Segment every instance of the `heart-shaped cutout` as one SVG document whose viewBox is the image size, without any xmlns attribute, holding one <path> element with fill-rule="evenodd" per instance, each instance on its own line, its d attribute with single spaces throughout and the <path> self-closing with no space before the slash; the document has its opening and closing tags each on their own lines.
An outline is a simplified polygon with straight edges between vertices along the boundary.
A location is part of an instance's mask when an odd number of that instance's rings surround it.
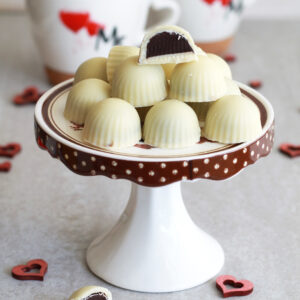
<svg viewBox="0 0 300 300">
<path fill-rule="evenodd" d="M 85 26 L 89 19 L 89 17 L 90 17 L 88 12 L 74 12 L 64 11 L 60 11 L 59 15 L 62 22 L 67 28 L 76 33 L 77 32 Z"/>
<path fill-rule="evenodd" d="M 285 143 L 284 143 L 280 145 L 280 151 L 288 155 L 293 158 L 299 156 L 300 156 L 300 145 L 296 145 Z"/>
<path fill-rule="evenodd" d="M 21 147 L 20 144 L 16 143 L 10 143 L 4 146 L 0 146 L 0 156 L 10 157 L 11 158 L 15 156 L 15 155 L 21 151 Z"/>
<path fill-rule="evenodd" d="M 36 280 L 43 281 L 45 275 L 47 271 L 48 266 L 47 262 L 41 259 L 37 259 L 26 262 L 26 265 L 20 265 L 13 267 L 12 272 L 11 270 L 12 275 L 15 279 L 22 280 Z M 37 272 L 32 272 L 32 271 L 36 271 Z"/>
<path fill-rule="evenodd" d="M 235 296 L 244 296 L 248 295 L 252 292 L 254 287 L 253 283 L 249 281 L 244 279 L 242 280 L 236 280 L 235 276 L 227 275 L 221 275 L 223 276 L 219 276 L 216 280 L 216 285 L 218 289 L 222 292 L 224 298 Z M 228 288 L 227 286 L 231 286 L 233 288 Z"/>
</svg>

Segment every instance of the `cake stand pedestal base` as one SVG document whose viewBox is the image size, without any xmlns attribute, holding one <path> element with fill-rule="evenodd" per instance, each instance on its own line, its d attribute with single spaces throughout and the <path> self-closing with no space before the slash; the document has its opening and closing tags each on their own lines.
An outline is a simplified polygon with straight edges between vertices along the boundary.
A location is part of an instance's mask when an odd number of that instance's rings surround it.
<svg viewBox="0 0 300 300">
<path fill-rule="evenodd" d="M 215 276 L 223 266 L 224 260 L 224 253 L 217 241 L 196 226 L 188 214 L 182 199 L 180 181 L 163 187 L 145 187 L 133 183 L 130 197 L 127 207 L 116 225 L 107 235 L 96 238 L 89 247 L 87 253 L 87 262 L 92 272 L 104 280 L 116 286 L 131 290 L 143 292 L 169 292 L 187 289 L 203 283 Z"/>
</svg>

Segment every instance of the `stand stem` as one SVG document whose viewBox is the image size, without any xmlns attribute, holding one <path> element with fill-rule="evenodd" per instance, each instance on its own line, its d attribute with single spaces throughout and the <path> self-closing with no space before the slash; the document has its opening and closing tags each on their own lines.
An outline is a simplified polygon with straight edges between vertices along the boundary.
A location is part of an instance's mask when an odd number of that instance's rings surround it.
<svg viewBox="0 0 300 300">
<path fill-rule="evenodd" d="M 223 251 L 217 242 L 194 224 L 187 212 L 182 199 L 180 182 L 165 186 L 153 188 L 132 184 L 132 190 L 127 207 L 116 225 L 106 236 L 97 238 L 90 246 L 87 253 L 87 261 L 90 268 L 95 274 L 114 285 L 132 290 L 146 292 L 168 292 L 186 289 L 200 284 L 208 280 L 217 274 L 223 265 L 224 259 Z"/>
</svg>

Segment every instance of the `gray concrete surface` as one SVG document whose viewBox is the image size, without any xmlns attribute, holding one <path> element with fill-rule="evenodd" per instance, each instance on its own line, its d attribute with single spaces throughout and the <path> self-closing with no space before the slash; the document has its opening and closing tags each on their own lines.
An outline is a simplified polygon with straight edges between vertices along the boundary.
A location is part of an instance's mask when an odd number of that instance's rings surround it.
<svg viewBox="0 0 300 300">
<path fill-rule="evenodd" d="M 48 88 L 40 59 L 30 34 L 28 20 L 23 15 L 1 14 L 0 19 L 0 145 L 13 141 L 20 142 L 23 147 L 22 153 L 12 160 L 13 168 L 9 174 L 0 173 L 0 299 L 45 300 L 67 299 L 74 289 L 87 285 L 103 285 L 112 291 L 114 299 L 139 300 L 221 299 L 220 293 L 216 290 L 214 279 L 203 285 L 183 292 L 164 294 L 144 294 L 122 290 L 103 282 L 89 272 L 85 262 L 85 250 L 93 238 L 114 224 L 124 208 L 130 191 L 130 183 L 123 180 L 115 181 L 102 177 L 89 178 L 77 176 L 36 146 L 33 131 L 33 106 L 17 107 L 11 104 L 12 95 L 33 83 L 43 89 Z M 255 286 L 253 294 L 244 298 L 251 300 L 281 299 L 300 299 L 300 158 L 291 160 L 277 151 L 278 145 L 282 142 L 300 143 L 300 99 L 299 94 L 300 72 L 300 40 L 299 35 L 300 21 L 280 22 L 247 21 L 241 27 L 231 49 L 239 58 L 232 66 L 234 78 L 242 82 L 257 78 L 263 80 L 264 87 L 260 90 L 273 104 L 276 115 L 276 135 L 275 146 L 272 154 L 232 179 L 224 182 L 203 181 L 183 184 L 182 190 L 187 208 L 195 222 L 218 240 L 225 250 L 226 262 L 221 274 L 230 274 L 251 280 Z M 49 270 L 44 282 L 18 281 L 9 276 L 12 266 L 23 263 L 33 258 L 43 258 L 49 262 Z"/>
</svg>

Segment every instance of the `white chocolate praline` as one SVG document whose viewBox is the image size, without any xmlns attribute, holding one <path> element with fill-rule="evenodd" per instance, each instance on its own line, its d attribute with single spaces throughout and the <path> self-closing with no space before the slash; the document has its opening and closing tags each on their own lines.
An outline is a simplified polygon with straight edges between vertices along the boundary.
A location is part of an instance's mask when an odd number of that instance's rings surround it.
<svg viewBox="0 0 300 300">
<path fill-rule="evenodd" d="M 115 73 L 112 82 L 112 96 L 123 99 L 136 107 L 143 107 L 150 106 L 166 98 L 167 94 L 167 83 L 164 71 L 161 65 L 142 65 L 138 64 L 138 56 L 130 57 L 123 61 Z"/>
<path fill-rule="evenodd" d="M 227 86 L 227 90 L 226 95 L 241 95 L 241 92 L 239 88 L 237 83 L 234 81 L 230 79 L 226 78 L 225 78 Z"/>
<path fill-rule="evenodd" d="M 224 77 L 229 78 L 227 79 L 232 79 L 232 73 L 230 68 L 228 64 L 224 59 L 217 55 L 210 53 L 208 53 L 207 56 L 211 59 L 218 65 L 220 72 L 222 72 Z"/>
<path fill-rule="evenodd" d="M 91 107 L 96 103 L 110 96 L 111 89 L 110 85 L 106 82 L 102 80 L 98 79 L 85 79 L 73 85 L 68 95 L 68 96 L 64 112 L 64 117 L 68 120 L 80 125 L 84 124 L 86 116 Z"/>
<path fill-rule="evenodd" d="M 139 64 L 156 64 L 179 63 L 192 61 L 197 60 L 197 55 L 204 54 L 202 50 L 196 46 L 191 36 L 187 31 L 180 27 L 176 26 L 161 25 L 151 29 L 146 34 L 142 42 L 139 60 Z M 181 38 L 185 40 L 188 46 L 189 50 L 182 52 L 176 52 L 176 49 L 168 49 L 170 51 L 162 50 L 162 41 L 153 41 L 153 37 L 154 38 L 161 34 L 169 35 L 165 37 L 166 45 L 172 47 L 169 42 L 168 37 L 169 36 L 175 35 L 176 39 L 175 39 L 176 44 L 172 46 L 176 47 L 177 43 L 176 40 L 180 43 Z M 155 55 L 149 57 L 148 48 L 149 48 L 149 44 L 159 52 L 160 50 L 162 53 Z M 152 43 L 158 43 L 158 45 L 152 45 Z"/>
<path fill-rule="evenodd" d="M 177 99 L 186 102 L 209 102 L 214 101 L 225 95 L 227 91 L 227 84 L 222 72 L 219 72 L 219 68 L 214 61 L 207 56 L 198 56 L 198 60 L 193 62 L 178 64 L 175 68 L 171 76 L 169 98 Z"/>
<path fill-rule="evenodd" d="M 200 139 L 200 135 L 201 131 L 196 114 L 187 104 L 177 100 L 169 99 L 171 100 L 165 100 L 154 105 L 147 114 L 144 125 L 143 134 L 145 143 L 155 147 L 172 149 L 188 147 L 197 143 Z"/>
<path fill-rule="evenodd" d="M 141 138 L 141 127 L 139 115 L 134 107 L 124 100 L 116 98 L 108 98 L 96 104 L 89 112 L 86 118 L 85 125 L 82 132 L 83 140 L 93 145 L 100 147 L 105 147 L 122 148 L 132 146 L 139 142 Z"/>
<path fill-rule="evenodd" d="M 116 46 L 112 47 L 109 53 L 107 61 L 107 76 L 108 82 L 112 82 L 112 79 L 114 75 L 115 71 L 122 62 L 127 58 L 132 56 L 136 56 L 138 55 L 140 50 L 138 47 L 132 46 Z"/>
<path fill-rule="evenodd" d="M 112 300 L 112 296 L 110 291 L 108 289 L 98 286 L 85 286 L 76 291 L 70 296 L 69 300 L 85 300 L 89 298 L 92 294 L 98 294 L 103 295 L 105 296 L 107 300 Z"/>
<path fill-rule="evenodd" d="M 206 118 L 207 113 L 210 107 L 215 101 L 211 102 L 187 102 L 188 105 L 193 108 L 197 116 L 201 126 L 203 126 Z M 227 95 L 241 95 L 241 92 L 236 82 L 227 78 L 225 78 L 227 86 L 226 96 Z"/>
<path fill-rule="evenodd" d="M 210 106 L 206 118 L 204 130 L 204 135 L 207 139 L 223 143 L 238 143 L 250 141 L 258 137 L 262 132 L 262 127 L 261 123 L 260 112 L 256 104 L 249 99 L 243 96 L 234 95 L 231 95 L 223 97 Z"/>
<path fill-rule="evenodd" d="M 193 109 L 197 116 L 199 121 L 202 122 L 204 122 L 209 108 L 210 106 L 213 102 L 187 102 L 188 105 Z"/>
<path fill-rule="evenodd" d="M 209 110 L 209 108 L 215 101 L 211 102 L 187 102 L 188 105 L 193 108 L 198 118 L 201 123 L 201 127 L 204 124 L 208 110 Z M 241 92 L 236 82 L 227 78 L 225 78 L 227 86 L 226 96 L 227 95 L 241 95 Z"/>
<path fill-rule="evenodd" d="M 96 57 L 89 59 L 84 62 L 77 68 L 74 79 L 74 83 L 77 83 L 82 80 L 92 78 L 100 79 L 106 81 L 107 81 L 106 69 L 107 59 L 108 58 L 100 57 Z"/>
<path fill-rule="evenodd" d="M 162 64 L 163 70 L 164 68 L 165 75 L 167 80 L 170 80 L 171 76 L 173 71 L 176 66 L 176 64 L 172 63 L 168 63 L 170 64 Z"/>
</svg>

